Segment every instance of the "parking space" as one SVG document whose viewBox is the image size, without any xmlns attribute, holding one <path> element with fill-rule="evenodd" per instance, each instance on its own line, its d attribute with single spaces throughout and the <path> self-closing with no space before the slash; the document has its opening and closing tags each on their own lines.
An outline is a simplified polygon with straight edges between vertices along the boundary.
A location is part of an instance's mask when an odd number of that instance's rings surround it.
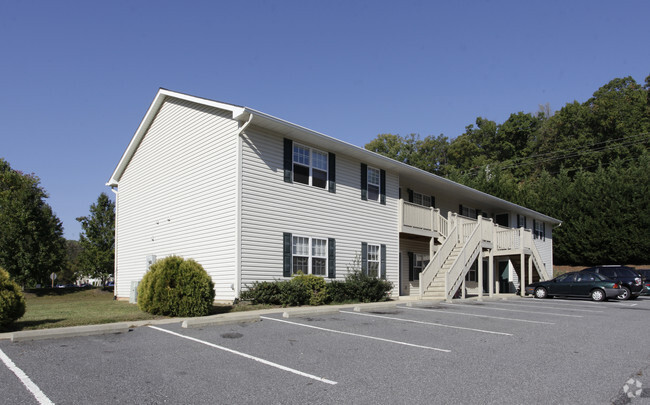
<svg viewBox="0 0 650 405">
<path fill-rule="evenodd" d="M 453 303 L 413 302 L 411 307 L 400 302 L 397 307 L 358 313 L 347 307 L 335 314 L 284 318 L 281 313 L 264 315 L 260 322 L 189 329 L 184 329 L 178 324 L 137 328 L 125 334 L 16 343 L 0 342 L 0 349 L 52 403 L 380 403 L 390 402 L 463 403 L 612 403 L 627 395 L 623 388 L 631 378 L 641 384 L 641 393 L 630 400 L 646 401 L 644 389 L 650 388 L 649 372 L 650 354 L 641 342 L 647 340 L 650 299 L 642 297 L 634 301 L 593 303 L 584 300 L 516 298 L 511 300 L 457 301 Z M 35 396 L 4 362 L 0 366 L 2 393 L 14 403 L 47 403 Z"/>
</svg>

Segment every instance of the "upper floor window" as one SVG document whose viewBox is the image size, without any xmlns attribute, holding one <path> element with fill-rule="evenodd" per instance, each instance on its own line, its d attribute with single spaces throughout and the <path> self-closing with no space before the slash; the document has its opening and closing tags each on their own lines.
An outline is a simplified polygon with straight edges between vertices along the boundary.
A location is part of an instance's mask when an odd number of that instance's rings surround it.
<svg viewBox="0 0 650 405">
<path fill-rule="evenodd" d="M 328 179 L 328 154 L 324 152 L 298 144 L 294 143 L 293 148 L 293 181 L 300 183 L 311 185 L 321 188 L 326 188 Z"/>
<path fill-rule="evenodd" d="M 361 199 L 364 200 L 379 201 L 381 205 L 386 205 L 386 171 L 372 167 L 371 167 L 361 162 Z"/>
<path fill-rule="evenodd" d="M 473 218 L 477 218 L 477 211 L 476 209 L 460 205 L 459 214 L 466 217 Z"/>
<path fill-rule="evenodd" d="M 431 196 L 427 195 L 425 195 L 415 192 L 413 192 L 413 203 L 424 206 L 425 207 L 431 207 L 432 205 L 432 201 Z"/>
<path fill-rule="evenodd" d="M 368 178 L 367 182 L 368 186 L 368 200 L 378 201 L 380 194 L 380 173 L 379 169 L 371 168 L 373 167 L 368 167 L 367 172 Z"/>
<path fill-rule="evenodd" d="M 334 153 L 328 153 L 293 142 L 293 140 L 284 138 L 284 181 L 288 183 L 297 182 L 325 189 L 332 193 L 336 193 L 336 157 Z"/>
<path fill-rule="evenodd" d="M 534 228 L 533 230 L 534 238 L 539 239 L 545 239 L 545 223 L 543 222 L 534 220 L 533 222 Z"/>
</svg>

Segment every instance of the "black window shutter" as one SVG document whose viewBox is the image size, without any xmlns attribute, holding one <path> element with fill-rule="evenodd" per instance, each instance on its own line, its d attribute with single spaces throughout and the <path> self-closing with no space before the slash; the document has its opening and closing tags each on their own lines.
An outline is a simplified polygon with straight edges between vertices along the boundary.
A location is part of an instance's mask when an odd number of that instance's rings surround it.
<svg viewBox="0 0 650 405">
<path fill-rule="evenodd" d="M 407 189 L 408 197 L 408 202 L 413 203 L 413 190 L 409 189 Z"/>
<path fill-rule="evenodd" d="M 479 217 L 480 215 L 481 217 L 481 211 L 480 209 L 476 209 L 475 212 L 475 218 L 478 219 Z"/>
<path fill-rule="evenodd" d="M 292 253 L 292 233 L 283 233 L 283 277 L 291 277 Z"/>
<path fill-rule="evenodd" d="M 381 243 L 380 248 L 380 276 L 382 279 L 386 279 L 386 245 Z"/>
<path fill-rule="evenodd" d="M 459 210 L 458 214 L 461 215 L 463 215 L 463 207 L 461 203 L 459 206 Z"/>
<path fill-rule="evenodd" d="M 414 253 L 412 252 L 408 252 L 409 268 L 409 281 L 414 281 Z"/>
<path fill-rule="evenodd" d="M 367 165 L 363 163 L 361 163 L 361 199 L 363 200 L 367 200 Z"/>
<path fill-rule="evenodd" d="M 523 227 L 526 228 L 527 228 L 527 220 L 526 216 L 523 216 Z"/>
<path fill-rule="evenodd" d="M 284 137 L 284 181 L 292 184 L 293 153 L 293 141 Z"/>
<path fill-rule="evenodd" d="M 536 221 L 537 220 L 533 219 L 533 233 L 534 239 L 537 239 L 538 237 L 538 235 L 536 227 Z"/>
<path fill-rule="evenodd" d="M 335 154 L 333 153 L 329 153 L 328 156 L 328 174 L 329 192 L 331 193 L 335 193 L 336 191 L 336 162 Z"/>
<path fill-rule="evenodd" d="M 328 242 L 328 278 L 335 278 L 336 276 L 335 271 L 336 273 L 336 250 L 335 239 L 329 237 Z"/>
<path fill-rule="evenodd" d="M 521 226 L 521 218 L 519 214 L 517 214 L 517 228 L 520 228 Z"/>
<path fill-rule="evenodd" d="M 367 244 L 366 242 L 362 242 L 361 255 L 361 269 L 363 274 L 368 274 L 367 250 Z"/>
<path fill-rule="evenodd" d="M 386 205 L 386 174 L 385 170 L 380 170 L 380 204 L 385 205 Z"/>
<path fill-rule="evenodd" d="M 431 207 L 435 208 L 436 207 L 435 202 L 435 197 L 432 195 L 430 196 L 431 200 Z"/>
</svg>

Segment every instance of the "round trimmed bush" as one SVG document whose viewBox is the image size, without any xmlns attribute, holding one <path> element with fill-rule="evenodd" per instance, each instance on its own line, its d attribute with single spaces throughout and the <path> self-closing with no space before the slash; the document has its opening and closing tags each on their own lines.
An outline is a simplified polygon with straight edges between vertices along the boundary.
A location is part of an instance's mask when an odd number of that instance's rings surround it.
<svg viewBox="0 0 650 405">
<path fill-rule="evenodd" d="M 190 258 L 186 260 L 178 256 L 170 256 L 153 264 L 143 278 L 138 287 L 138 305 L 141 310 L 155 315 L 178 316 L 186 317 L 191 316 L 203 316 L 209 314 L 213 304 L 215 295 L 214 284 L 210 277 L 200 264 Z"/>
<path fill-rule="evenodd" d="M 7 271 L 0 267 L 0 327 L 7 326 L 23 316 L 26 308 L 25 304 L 25 300 L 18 284 L 11 280 L 9 273 Z"/>
</svg>

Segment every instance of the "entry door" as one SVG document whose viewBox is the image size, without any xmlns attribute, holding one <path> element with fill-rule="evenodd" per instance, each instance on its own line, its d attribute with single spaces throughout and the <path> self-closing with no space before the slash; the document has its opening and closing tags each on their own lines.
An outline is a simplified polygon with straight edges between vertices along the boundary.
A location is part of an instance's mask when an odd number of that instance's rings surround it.
<svg viewBox="0 0 650 405">
<path fill-rule="evenodd" d="M 509 273 L 508 266 L 508 262 L 502 262 L 498 262 L 499 285 L 499 293 L 510 293 Z"/>
</svg>

